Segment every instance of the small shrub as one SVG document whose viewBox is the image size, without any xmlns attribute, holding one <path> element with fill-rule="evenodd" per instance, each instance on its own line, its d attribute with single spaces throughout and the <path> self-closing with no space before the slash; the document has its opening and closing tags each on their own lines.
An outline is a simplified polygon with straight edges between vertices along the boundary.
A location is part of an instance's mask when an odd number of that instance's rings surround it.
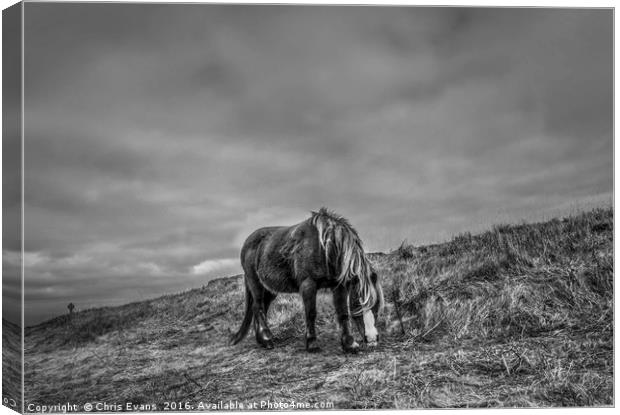
<svg viewBox="0 0 620 415">
<path fill-rule="evenodd" d="M 395 252 L 398 258 L 402 259 L 403 260 L 408 260 L 414 258 L 416 250 L 414 246 L 410 244 L 408 244 L 406 240 L 404 240 L 399 247 Z"/>
</svg>

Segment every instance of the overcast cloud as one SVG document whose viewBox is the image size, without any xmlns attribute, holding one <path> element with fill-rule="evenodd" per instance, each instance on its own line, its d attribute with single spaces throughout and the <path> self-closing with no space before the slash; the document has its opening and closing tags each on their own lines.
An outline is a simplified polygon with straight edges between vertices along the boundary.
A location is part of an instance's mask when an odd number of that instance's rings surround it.
<svg viewBox="0 0 620 415">
<path fill-rule="evenodd" d="M 443 241 L 460 232 L 485 230 L 494 223 L 541 219 L 610 203 L 613 189 L 612 84 L 612 10 L 495 9 L 81 4 L 26 3 L 25 17 L 25 243 L 27 324 L 61 314 L 70 300 L 80 308 L 128 302 L 203 285 L 212 277 L 240 273 L 237 257 L 245 236 L 260 226 L 297 223 L 323 205 L 345 215 L 357 227 L 368 251 L 388 251 L 405 239 L 417 244 Z M 5 246 L 4 262 L 16 261 L 15 247 Z"/>
</svg>

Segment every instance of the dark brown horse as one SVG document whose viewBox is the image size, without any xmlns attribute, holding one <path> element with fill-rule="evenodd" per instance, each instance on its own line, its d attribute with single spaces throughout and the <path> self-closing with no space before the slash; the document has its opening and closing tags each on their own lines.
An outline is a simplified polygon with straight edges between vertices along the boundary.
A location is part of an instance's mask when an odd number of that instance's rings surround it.
<svg viewBox="0 0 620 415">
<path fill-rule="evenodd" d="M 363 339 L 370 346 L 377 345 L 378 335 L 375 324 L 379 310 L 383 304 L 383 295 L 378 278 L 364 252 L 358 234 L 346 219 L 323 208 L 318 212 L 313 212 L 310 218 L 296 225 L 288 227 L 269 227 L 258 229 L 247 238 L 241 250 L 241 263 L 245 273 L 245 315 L 239 330 L 232 338 L 232 344 L 237 344 L 245 337 L 253 320 L 257 342 L 265 348 L 273 349 L 273 339 L 266 317 L 270 305 L 279 293 L 300 293 L 304 302 L 306 325 L 305 343 L 307 352 L 319 351 L 315 330 L 317 290 L 323 288 L 332 289 L 334 304 L 341 330 L 341 343 L 345 353 L 357 353 L 360 347 L 351 334 L 349 318 L 350 312 Z"/>
</svg>

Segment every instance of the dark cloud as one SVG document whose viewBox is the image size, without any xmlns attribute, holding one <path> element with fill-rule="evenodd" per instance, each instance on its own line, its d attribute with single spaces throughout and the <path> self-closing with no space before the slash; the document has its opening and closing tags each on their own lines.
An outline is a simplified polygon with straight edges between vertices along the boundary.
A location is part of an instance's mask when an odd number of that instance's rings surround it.
<svg viewBox="0 0 620 415">
<path fill-rule="evenodd" d="M 391 249 L 405 239 L 415 243 L 438 242 L 464 230 L 482 230 L 493 223 L 534 219 L 610 202 L 612 189 L 612 14 L 610 10 L 424 8 L 75 4 L 26 4 L 26 208 L 27 323 L 62 312 L 69 300 L 81 307 L 119 303 L 204 284 L 211 277 L 239 272 L 238 251 L 245 237 L 258 226 L 296 223 L 324 204 L 352 219 L 370 251 Z"/>
</svg>

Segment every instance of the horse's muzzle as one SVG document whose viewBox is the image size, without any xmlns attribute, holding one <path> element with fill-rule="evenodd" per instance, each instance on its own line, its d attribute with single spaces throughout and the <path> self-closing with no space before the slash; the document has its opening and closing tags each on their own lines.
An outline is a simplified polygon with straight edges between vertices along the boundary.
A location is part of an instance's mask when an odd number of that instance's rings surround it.
<svg viewBox="0 0 620 415">
<path fill-rule="evenodd" d="M 378 339 L 379 337 L 378 332 L 375 326 L 375 322 L 372 314 L 370 311 L 366 311 L 362 316 L 355 316 L 354 321 L 359 332 L 365 344 L 369 347 L 376 347 L 378 343 Z"/>
<path fill-rule="evenodd" d="M 378 335 L 377 335 L 373 337 L 365 336 L 365 343 L 366 343 L 368 347 L 375 347 L 378 345 L 379 337 Z"/>
</svg>

